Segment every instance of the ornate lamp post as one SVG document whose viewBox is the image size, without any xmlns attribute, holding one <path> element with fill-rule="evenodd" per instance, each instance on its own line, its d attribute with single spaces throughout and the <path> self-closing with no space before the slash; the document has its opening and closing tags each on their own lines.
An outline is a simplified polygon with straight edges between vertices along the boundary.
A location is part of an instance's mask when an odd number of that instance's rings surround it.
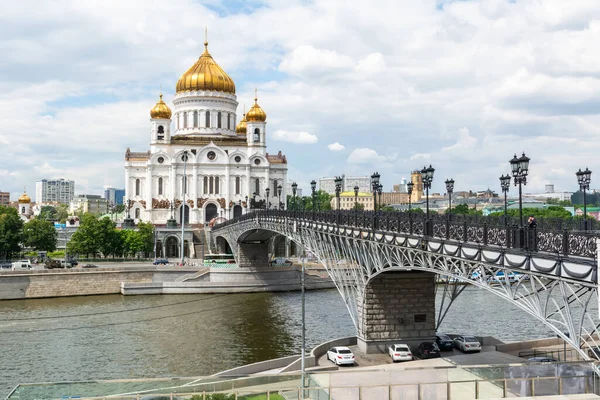
<svg viewBox="0 0 600 400">
<path fill-rule="evenodd" d="M 452 178 L 445 181 L 447 193 L 448 193 L 449 205 L 449 214 L 451 214 L 452 207 L 451 206 L 451 199 L 453 191 L 455 181 Z"/>
<path fill-rule="evenodd" d="M 429 167 L 425 167 L 421 170 L 421 174 L 423 185 L 426 190 L 426 224 L 425 235 L 432 235 L 432 223 L 430 219 L 429 210 L 429 201 L 428 194 L 431 187 L 432 182 L 435 169 L 430 165 Z"/>
<path fill-rule="evenodd" d="M 317 181 L 313 180 L 310 182 L 311 188 L 312 200 L 313 218 L 314 220 L 315 209 L 316 211 L 316 205 L 315 201 L 316 197 L 316 182 Z"/>
<path fill-rule="evenodd" d="M 379 205 L 378 207 L 380 212 L 381 210 L 381 206 L 382 190 L 382 184 L 379 184 L 377 188 L 377 192 L 379 196 Z"/>
<path fill-rule="evenodd" d="M 511 178 L 508 174 L 506 175 L 501 175 L 500 180 L 502 192 L 504 193 L 504 224 L 506 227 L 508 223 L 507 208 L 507 193 L 509 190 L 511 179 Z"/>
<path fill-rule="evenodd" d="M 524 227 L 522 211 L 522 185 L 526 185 L 530 158 L 529 158 L 523 153 L 521 157 L 517 157 L 515 153 L 514 157 L 510 161 L 511 168 L 515 186 L 519 185 L 519 209 L 520 227 L 523 228 Z"/>
<path fill-rule="evenodd" d="M 585 171 L 579 170 L 576 174 L 581 191 L 583 191 L 583 203 L 584 209 L 583 230 L 587 230 L 587 210 L 586 191 L 589 187 L 591 180 L 591 171 L 586 167 Z"/>
<path fill-rule="evenodd" d="M 280 185 L 277 186 L 278 197 L 279 205 L 279 209 L 283 209 L 283 204 L 282 206 L 281 200 L 282 186 Z"/>
<path fill-rule="evenodd" d="M 245 198 L 246 202 L 246 212 L 248 212 L 248 204 L 249 206 L 248 201 L 248 197 L 246 194 Z"/>
<path fill-rule="evenodd" d="M 338 176 L 338 177 L 335 178 L 335 190 L 337 201 L 337 210 L 339 214 L 340 208 L 340 195 L 342 183 L 342 178 Z"/>
<path fill-rule="evenodd" d="M 270 198 L 269 196 L 270 192 L 270 188 L 268 186 L 265 190 L 266 194 L 266 198 L 265 207 L 268 211 L 270 202 L 269 200 Z"/>
<path fill-rule="evenodd" d="M 371 175 L 371 186 L 374 198 L 374 202 L 373 207 L 374 205 L 374 211 L 377 211 L 377 198 L 376 198 L 379 185 L 380 177 L 380 173 L 376 172 Z"/>
<path fill-rule="evenodd" d="M 358 198 L 359 188 L 360 187 L 356 186 L 352 189 L 354 189 L 355 199 L 355 207 L 354 205 L 355 211 L 355 216 L 357 215 L 358 209 L 358 204 L 357 200 Z"/>
<path fill-rule="evenodd" d="M 407 189 L 409 204 L 409 210 L 408 208 L 409 214 L 411 211 L 412 194 L 413 190 L 414 184 L 411 180 L 408 184 L 407 182 Z M 409 215 L 410 217 L 410 214 Z"/>
<path fill-rule="evenodd" d="M 180 245 L 181 257 L 181 266 L 185 265 L 184 264 L 184 239 L 185 217 L 186 205 L 185 201 L 185 197 L 187 189 L 187 182 L 186 167 L 188 158 L 188 154 L 187 150 L 184 150 L 182 157 L 184 164 L 184 168 L 182 182 L 182 194 L 181 217 L 181 241 Z"/>
<path fill-rule="evenodd" d="M 297 204 L 296 200 L 297 186 L 298 186 L 296 182 L 293 182 L 291 186 L 292 188 L 292 192 L 293 196 L 292 201 L 293 199 L 293 211 L 297 211 Z"/>
<path fill-rule="evenodd" d="M 251 209 L 255 209 L 256 207 L 256 196 L 258 195 L 255 191 L 253 194 L 251 205 L 252 205 Z"/>
</svg>

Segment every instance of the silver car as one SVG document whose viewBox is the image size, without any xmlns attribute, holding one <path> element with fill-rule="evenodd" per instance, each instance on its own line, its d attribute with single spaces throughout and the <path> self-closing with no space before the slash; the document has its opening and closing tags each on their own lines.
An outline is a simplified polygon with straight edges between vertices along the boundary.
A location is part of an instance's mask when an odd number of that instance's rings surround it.
<svg viewBox="0 0 600 400">
<path fill-rule="evenodd" d="M 481 352 L 481 344 L 475 337 L 471 336 L 459 336 L 454 339 L 454 344 L 456 348 L 464 352 Z"/>
</svg>

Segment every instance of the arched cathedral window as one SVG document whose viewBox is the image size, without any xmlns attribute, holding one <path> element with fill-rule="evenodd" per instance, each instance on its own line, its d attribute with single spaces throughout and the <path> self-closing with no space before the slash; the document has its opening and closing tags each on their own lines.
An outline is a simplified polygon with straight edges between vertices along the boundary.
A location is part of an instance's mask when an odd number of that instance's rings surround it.
<svg viewBox="0 0 600 400">
<path fill-rule="evenodd" d="M 209 179 L 209 193 L 211 194 L 215 193 L 213 192 L 214 188 L 214 179 L 215 178 L 211 177 Z"/>
<path fill-rule="evenodd" d="M 231 115 L 229 112 L 227 115 L 227 129 L 230 130 L 231 128 Z"/>
<path fill-rule="evenodd" d="M 206 175 L 203 179 L 203 192 L 204 194 L 208 194 L 208 178 Z"/>
<path fill-rule="evenodd" d="M 158 195 L 162 195 L 163 193 L 163 179 L 164 178 L 160 177 L 158 179 Z"/>
<path fill-rule="evenodd" d="M 135 213 L 135 218 L 138 219 L 140 218 L 140 209 L 138 208 L 136 208 Z"/>
<path fill-rule="evenodd" d="M 235 194 L 238 195 L 240 194 L 241 180 L 239 176 L 237 176 L 235 182 Z"/>
<path fill-rule="evenodd" d="M 187 112 L 184 112 L 183 115 L 183 127 L 185 130 L 188 126 L 188 122 L 187 119 L 188 115 Z"/>
<path fill-rule="evenodd" d="M 256 143 L 260 142 L 260 132 L 259 128 L 255 128 L 254 133 L 254 139 L 253 139 L 255 143 Z"/>
<path fill-rule="evenodd" d="M 219 194 L 220 193 L 219 188 L 219 177 L 215 177 L 215 194 Z"/>
<path fill-rule="evenodd" d="M 259 178 L 256 178 L 255 181 L 255 191 L 254 193 L 258 196 L 259 196 L 261 192 L 260 191 L 260 182 Z"/>
<path fill-rule="evenodd" d="M 141 192 L 141 183 L 140 179 L 136 179 L 135 182 L 135 192 L 136 196 L 139 196 Z"/>
<path fill-rule="evenodd" d="M 198 127 L 198 111 L 194 111 L 193 118 L 193 127 L 196 128 Z"/>
<path fill-rule="evenodd" d="M 273 180 L 273 189 L 272 193 L 275 195 L 273 196 L 277 195 L 277 191 L 278 187 L 277 180 Z"/>
<path fill-rule="evenodd" d="M 205 118 L 205 124 L 207 128 L 210 128 L 211 124 L 210 123 L 210 111 L 206 111 Z"/>
<path fill-rule="evenodd" d="M 220 128 L 222 127 L 222 117 L 221 119 L 222 115 L 221 112 L 218 112 L 217 117 L 217 127 Z"/>
</svg>

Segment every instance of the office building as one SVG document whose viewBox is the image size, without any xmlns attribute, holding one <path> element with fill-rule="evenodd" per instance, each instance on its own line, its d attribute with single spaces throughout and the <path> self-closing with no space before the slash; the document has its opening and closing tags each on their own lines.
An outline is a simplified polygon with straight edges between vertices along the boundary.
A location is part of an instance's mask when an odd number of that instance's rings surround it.
<svg viewBox="0 0 600 400">
<path fill-rule="evenodd" d="M 125 195 L 125 189 L 117 189 L 110 187 L 112 188 L 106 188 L 104 192 L 104 198 L 108 201 L 109 205 L 120 205 L 124 204 L 123 199 Z"/>
<path fill-rule="evenodd" d="M 354 187 L 357 186 L 359 187 L 359 192 L 371 192 L 371 179 L 369 176 L 359 177 L 348 177 L 342 174 L 342 181 L 341 192 L 352 191 L 350 192 L 354 193 Z M 319 179 L 319 190 L 325 191 L 329 194 L 334 195 L 335 193 L 335 177 L 326 177 Z"/>
<path fill-rule="evenodd" d="M 57 202 L 65 204 L 69 204 L 74 197 L 75 182 L 73 180 L 57 179 L 43 179 L 36 182 L 36 203 L 44 203 Z"/>
</svg>

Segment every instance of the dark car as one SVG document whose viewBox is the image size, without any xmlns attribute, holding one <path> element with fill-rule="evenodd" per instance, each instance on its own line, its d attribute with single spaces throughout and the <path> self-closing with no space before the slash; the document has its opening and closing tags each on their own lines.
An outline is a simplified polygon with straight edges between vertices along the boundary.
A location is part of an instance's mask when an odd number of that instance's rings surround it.
<svg viewBox="0 0 600 400">
<path fill-rule="evenodd" d="M 81 267 L 83 268 L 99 268 L 96 265 L 92 264 L 86 264 Z"/>
<path fill-rule="evenodd" d="M 453 341 L 448 335 L 440 333 L 436 333 L 436 343 L 441 351 L 446 351 L 453 350 L 454 348 L 454 343 Z"/>
<path fill-rule="evenodd" d="M 158 258 L 153 261 L 153 265 L 167 265 L 169 260 L 165 259 Z"/>
<path fill-rule="evenodd" d="M 417 352 L 418 356 L 423 359 L 434 358 L 440 357 L 440 351 L 436 343 L 432 342 L 422 342 L 418 347 Z"/>
</svg>

